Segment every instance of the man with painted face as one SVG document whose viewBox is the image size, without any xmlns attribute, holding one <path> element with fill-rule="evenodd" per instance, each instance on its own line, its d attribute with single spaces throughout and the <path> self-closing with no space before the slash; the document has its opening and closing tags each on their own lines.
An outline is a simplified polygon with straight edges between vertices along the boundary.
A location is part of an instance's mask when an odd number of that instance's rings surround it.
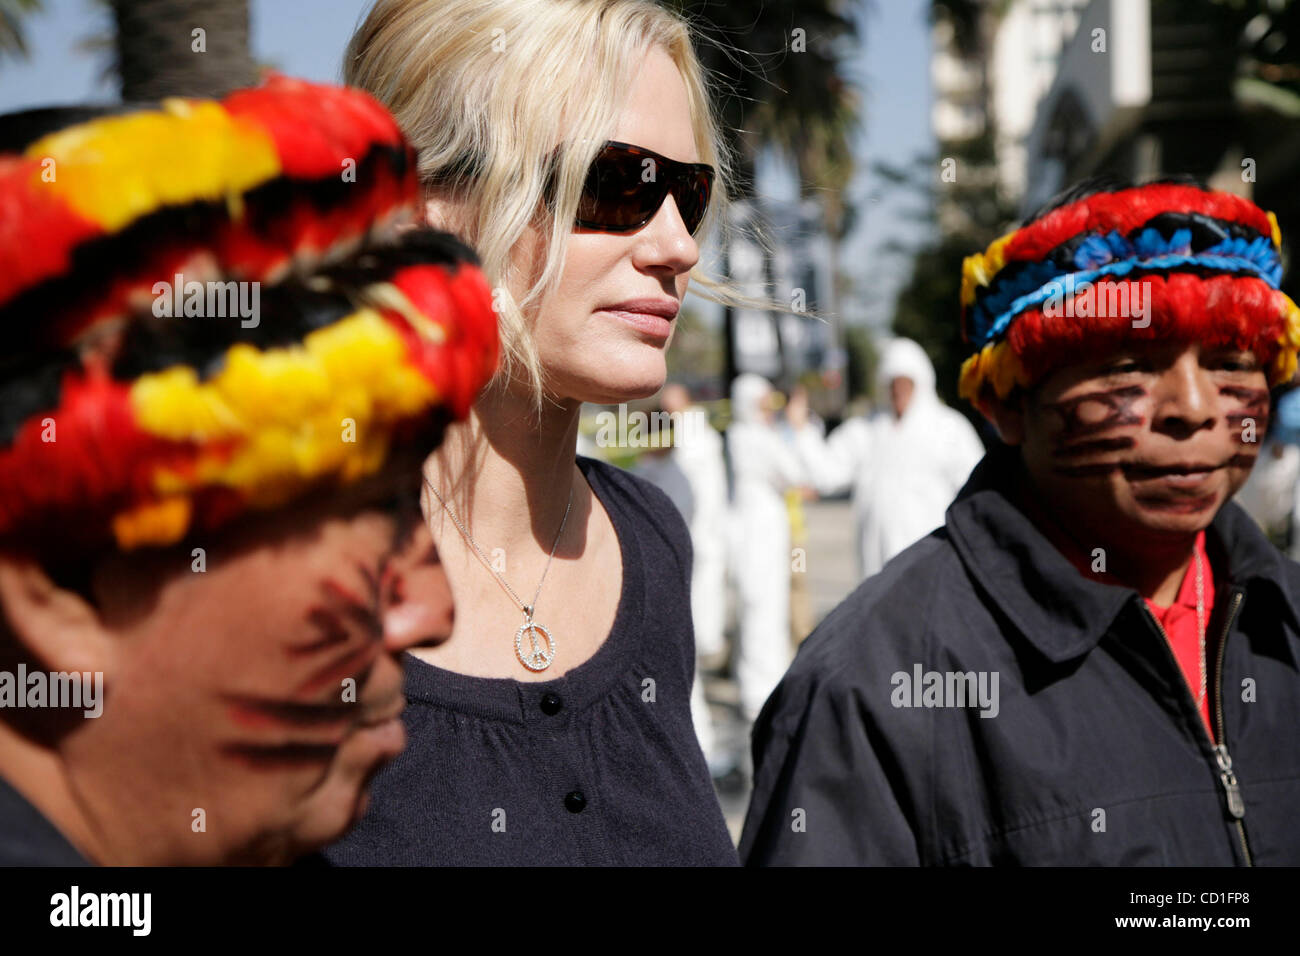
<svg viewBox="0 0 1300 956">
<path fill-rule="evenodd" d="M 496 363 L 496 333 L 488 288 L 468 249 L 444 234 L 393 229 L 416 201 L 415 156 L 386 112 L 365 94 L 278 78 L 220 101 L 170 100 L 152 108 L 43 110 L 0 118 L 0 320 L 7 340 L 0 366 L 0 865 L 288 864 L 337 839 L 361 816 L 371 776 L 404 747 L 401 650 L 450 635 L 453 611 L 446 577 L 419 511 L 420 468 L 448 421 L 463 414 Z M 210 310 L 214 285 L 258 306 L 247 314 Z M 361 175 L 339 179 L 349 157 Z"/>
<path fill-rule="evenodd" d="M 1243 198 L 1168 181 L 1139 187 L 1089 184 L 1070 192 L 964 265 L 963 332 L 977 350 L 963 367 L 960 390 L 996 427 L 1003 443 L 988 453 L 947 513 L 945 525 L 895 558 L 823 621 L 765 707 L 753 735 L 757 782 L 739 850 L 749 864 L 1056 865 L 1231 865 L 1300 863 L 1294 808 L 1300 799 L 1300 567 L 1280 554 L 1231 498 L 1248 475 L 1268 423 L 1269 387 L 1292 379 L 1300 339 L 1300 311 L 1281 290 L 1280 235 L 1274 218 Z"/>
</svg>

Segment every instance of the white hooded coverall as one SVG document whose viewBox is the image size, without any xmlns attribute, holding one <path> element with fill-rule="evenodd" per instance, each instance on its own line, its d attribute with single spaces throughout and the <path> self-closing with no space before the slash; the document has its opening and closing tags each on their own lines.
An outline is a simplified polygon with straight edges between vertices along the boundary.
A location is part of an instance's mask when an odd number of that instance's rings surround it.
<svg viewBox="0 0 1300 956">
<path fill-rule="evenodd" d="M 732 424 L 727 428 L 726 438 L 734 483 L 733 517 L 734 543 L 733 572 L 738 602 L 739 633 L 735 668 L 743 717 L 751 723 L 793 659 L 790 632 L 790 523 L 783 492 L 790 487 L 812 483 L 800 458 L 765 418 L 761 407 L 772 386 L 758 375 L 744 374 L 735 379 L 732 390 Z"/>
<path fill-rule="evenodd" d="M 964 416 L 943 404 L 936 393 L 934 367 L 921 347 L 911 339 L 894 338 L 885 345 L 877 375 L 883 394 L 882 410 L 868 417 L 847 420 L 821 444 L 808 428 L 802 429 L 798 440 L 805 459 L 817 456 L 813 477 L 818 491 L 825 495 L 851 488 L 858 549 L 859 571 L 864 578 L 880 571 L 888 560 L 942 524 L 947 508 L 985 452 L 977 434 Z M 890 381 L 903 376 L 914 382 L 912 397 L 901 418 L 896 418 L 887 396 Z"/>
</svg>

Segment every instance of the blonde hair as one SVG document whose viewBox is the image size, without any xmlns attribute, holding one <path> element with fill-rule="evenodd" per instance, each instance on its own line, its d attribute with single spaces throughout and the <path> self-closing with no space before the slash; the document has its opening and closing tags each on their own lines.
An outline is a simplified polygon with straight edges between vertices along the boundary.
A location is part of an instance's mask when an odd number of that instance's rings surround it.
<svg viewBox="0 0 1300 956">
<path fill-rule="evenodd" d="M 546 379 L 525 314 L 558 282 L 587 170 L 606 140 L 611 138 L 636 71 L 651 50 L 660 48 L 674 61 L 686 86 L 698 159 L 716 168 L 713 198 L 699 234 L 726 220 L 730 168 L 687 23 L 651 0 L 377 0 L 349 43 L 344 66 L 344 82 L 370 92 L 391 111 L 418 152 L 421 181 L 463 202 L 466 218 L 455 226 L 476 250 L 493 285 L 502 343 L 502 362 L 494 382 L 521 380 L 532 386 L 540 409 Z M 550 176 L 555 184 L 545 222 L 545 264 L 537 278 L 516 276 L 511 254 L 545 201 Z M 727 301 L 727 290 L 696 269 L 690 275 L 714 297 Z M 529 290 L 516 302 L 507 286 L 522 277 Z"/>
</svg>

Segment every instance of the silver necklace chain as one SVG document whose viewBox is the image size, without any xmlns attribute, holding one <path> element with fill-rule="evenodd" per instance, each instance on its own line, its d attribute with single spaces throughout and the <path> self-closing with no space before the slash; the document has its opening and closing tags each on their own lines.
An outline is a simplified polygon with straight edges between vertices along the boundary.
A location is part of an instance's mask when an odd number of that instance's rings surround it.
<svg viewBox="0 0 1300 956">
<path fill-rule="evenodd" d="M 534 616 L 541 590 L 562 536 L 571 510 L 573 491 L 571 484 L 564 514 L 531 603 L 525 604 L 506 580 L 492 565 L 490 560 L 474 540 L 468 529 L 429 480 L 427 476 L 423 476 L 426 485 L 482 562 L 508 594 L 524 615 L 525 621 L 516 632 L 515 641 L 516 654 L 521 663 L 531 671 L 540 671 L 548 668 L 555 656 L 555 641 L 546 627 L 534 621 Z M 528 652 L 524 652 L 523 641 L 525 634 L 529 635 L 530 647 Z M 538 641 L 538 632 L 545 638 L 545 648 Z"/>
</svg>

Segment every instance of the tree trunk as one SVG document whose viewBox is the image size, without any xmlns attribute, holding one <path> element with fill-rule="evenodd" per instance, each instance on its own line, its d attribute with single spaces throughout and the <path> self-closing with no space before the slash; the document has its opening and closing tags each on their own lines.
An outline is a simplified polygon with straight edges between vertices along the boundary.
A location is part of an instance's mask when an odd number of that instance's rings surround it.
<svg viewBox="0 0 1300 956">
<path fill-rule="evenodd" d="M 112 0 L 116 26 L 116 48 L 122 97 L 127 102 L 155 101 L 167 96 L 218 97 L 234 89 L 256 83 L 257 69 L 249 48 L 250 20 L 248 0 Z"/>
<path fill-rule="evenodd" d="M 732 383 L 739 374 L 736 349 L 735 312 L 733 305 L 724 304 L 723 311 L 724 359 L 722 372 L 721 397 L 730 398 Z M 729 248 L 725 240 L 721 245 L 720 258 L 720 267 L 721 275 L 729 277 L 730 259 Z"/>
</svg>

